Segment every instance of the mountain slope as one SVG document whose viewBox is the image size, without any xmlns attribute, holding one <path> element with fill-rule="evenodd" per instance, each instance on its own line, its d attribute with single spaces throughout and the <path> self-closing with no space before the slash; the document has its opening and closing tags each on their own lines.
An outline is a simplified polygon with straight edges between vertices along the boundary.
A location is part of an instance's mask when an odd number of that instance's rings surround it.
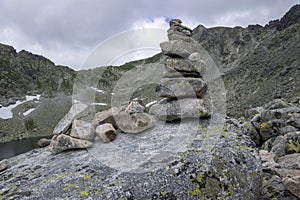
<svg viewBox="0 0 300 200">
<path fill-rule="evenodd" d="M 289 99 L 300 95 L 300 33 L 300 5 L 295 5 L 279 20 L 272 21 L 264 27 L 257 25 L 251 25 L 246 28 L 238 27 L 231 28 L 221 27 L 207 29 L 201 25 L 193 30 L 193 37 L 208 51 L 223 74 L 223 78 L 227 91 L 227 98 L 228 114 L 235 116 L 241 116 L 249 108 L 259 106 L 276 98 L 285 98 Z"/>
<path fill-rule="evenodd" d="M 43 94 L 43 96 L 50 96 L 57 92 L 61 92 L 71 94 L 74 79 L 76 76 L 76 72 L 68 67 L 61 66 L 57 66 L 50 60 L 41 56 L 33 54 L 24 50 L 17 53 L 13 47 L 4 44 L 0 44 L 0 104 L 5 105 L 12 103 L 18 99 L 22 98 L 26 95 L 31 94 Z"/>
</svg>

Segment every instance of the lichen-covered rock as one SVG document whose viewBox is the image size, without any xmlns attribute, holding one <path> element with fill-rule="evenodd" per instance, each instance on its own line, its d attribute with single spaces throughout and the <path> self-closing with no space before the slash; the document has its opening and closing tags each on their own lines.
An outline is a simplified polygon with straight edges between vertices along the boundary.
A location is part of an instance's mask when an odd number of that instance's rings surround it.
<svg viewBox="0 0 300 200">
<path fill-rule="evenodd" d="M 292 193 L 299 198 L 300 198 L 300 170 L 295 170 L 291 173 L 290 173 L 282 179 L 282 180 L 284 184 L 289 190 Z"/>
<path fill-rule="evenodd" d="M 182 98 L 195 97 L 202 98 L 205 93 L 207 89 L 207 84 L 200 78 L 195 78 L 188 77 L 184 78 L 166 78 L 162 79 L 159 86 L 157 86 L 156 90 L 158 97 L 175 98 Z"/>
<path fill-rule="evenodd" d="M 0 184 L 1 191 L 0 196 L 4 199 L 108 199 L 116 200 L 124 198 L 133 199 L 151 199 L 160 198 L 197 200 L 198 199 L 241 199 L 246 200 L 261 199 L 260 192 L 262 184 L 261 175 L 261 165 L 256 151 L 247 145 L 251 143 L 248 137 L 235 134 L 236 127 L 230 127 L 226 126 L 219 136 L 206 140 L 209 135 L 208 127 L 209 121 L 202 121 L 197 132 L 189 124 L 169 123 L 154 132 L 156 137 L 146 137 L 153 129 L 144 132 L 142 136 L 122 134 L 123 138 L 117 137 L 113 143 L 103 144 L 96 144 L 88 150 L 69 151 L 59 154 L 53 154 L 45 149 L 36 149 L 9 159 L 12 167 L 2 172 Z M 161 147 L 162 152 L 156 156 L 157 163 L 164 164 L 160 167 L 156 167 L 152 170 L 139 173 L 133 170 L 128 172 L 116 169 L 96 158 L 101 155 L 92 154 L 93 149 L 102 146 L 105 150 L 102 154 L 114 149 L 113 155 L 110 159 L 111 162 L 120 162 L 118 155 L 133 166 L 132 159 L 136 151 L 144 152 L 141 156 L 147 156 L 143 163 L 138 169 L 146 169 L 150 166 L 156 164 L 147 159 L 154 158 L 146 154 L 152 149 L 142 149 L 145 145 L 151 146 L 155 152 Z M 164 152 L 163 149 L 168 146 L 178 149 L 183 147 L 178 145 L 180 141 L 176 137 L 183 139 L 188 136 L 189 132 L 195 134 L 193 140 L 186 144 L 186 150 L 177 152 Z M 164 158 L 165 153 L 171 155 L 168 159 Z M 106 144 L 110 148 L 105 148 Z"/>
<path fill-rule="evenodd" d="M 83 140 L 87 140 L 93 142 L 93 141 L 95 137 L 95 131 L 94 126 L 90 123 L 80 120 L 74 120 L 72 124 L 70 136 L 74 138 L 82 139 Z"/>
<path fill-rule="evenodd" d="M 7 169 L 9 165 L 9 161 L 6 159 L 2 160 L 0 162 L 0 172 L 6 170 Z"/>
<path fill-rule="evenodd" d="M 88 106 L 88 105 L 79 102 L 72 105 L 72 106 L 69 111 L 65 116 L 63 119 L 61 119 L 54 129 L 53 132 L 54 135 L 56 135 L 64 133 L 69 129 L 74 119 L 75 119 L 84 115 L 87 110 Z"/>
<path fill-rule="evenodd" d="M 74 138 L 64 134 L 59 134 L 61 135 L 56 135 L 53 137 L 48 149 L 54 153 L 60 153 L 67 150 L 79 149 L 88 148 L 92 146 L 94 144 L 91 142 L 86 140 L 78 139 Z"/>
<path fill-rule="evenodd" d="M 186 99 L 181 99 L 177 101 L 167 100 L 166 102 L 153 105 L 150 109 L 149 112 L 157 117 L 161 120 L 166 121 L 171 121 L 180 119 L 191 118 L 205 118 L 210 117 L 210 107 L 209 102 L 205 99 L 188 98 Z"/>
</svg>

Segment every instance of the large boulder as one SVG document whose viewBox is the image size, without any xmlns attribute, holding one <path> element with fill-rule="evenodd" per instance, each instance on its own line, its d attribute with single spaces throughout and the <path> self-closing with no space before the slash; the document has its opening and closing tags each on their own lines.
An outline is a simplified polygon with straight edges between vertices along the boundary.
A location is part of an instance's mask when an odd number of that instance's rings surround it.
<svg viewBox="0 0 300 200">
<path fill-rule="evenodd" d="M 54 135 L 58 135 L 67 132 L 67 131 L 70 127 L 73 121 L 73 120 L 86 114 L 86 113 L 88 106 L 88 105 L 79 102 L 77 103 L 76 103 L 71 107 L 69 111 L 59 122 L 54 129 L 53 132 Z"/>
<path fill-rule="evenodd" d="M 88 148 L 92 146 L 93 144 L 94 143 L 86 140 L 77 139 L 64 134 L 59 134 L 61 135 L 55 136 L 53 137 L 51 142 L 49 146 L 49 150 L 54 153 L 60 153 L 67 150 L 78 149 Z"/>
<path fill-rule="evenodd" d="M 157 117 L 161 120 L 166 121 L 170 121 L 188 118 L 206 118 L 210 117 L 211 114 L 209 101 L 205 99 L 187 98 L 188 99 L 173 100 L 168 100 L 165 102 L 159 103 L 154 105 L 150 108 L 149 112 Z"/>
<path fill-rule="evenodd" d="M 196 97 L 200 98 L 203 97 L 207 89 L 207 84 L 200 78 L 196 78 L 189 77 L 185 78 L 166 78 L 162 79 L 159 86 L 157 86 L 156 91 L 158 96 L 161 97 L 171 98 Z"/>
</svg>

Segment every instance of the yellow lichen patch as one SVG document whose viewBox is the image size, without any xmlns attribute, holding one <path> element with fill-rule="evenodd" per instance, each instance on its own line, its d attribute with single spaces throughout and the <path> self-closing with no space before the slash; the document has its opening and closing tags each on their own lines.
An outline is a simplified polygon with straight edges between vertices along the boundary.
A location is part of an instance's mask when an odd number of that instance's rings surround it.
<svg viewBox="0 0 300 200">
<path fill-rule="evenodd" d="M 83 191 L 80 191 L 80 196 L 83 197 L 87 197 L 89 195 L 89 191 L 87 190 Z"/>
<path fill-rule="evenodd" d="M 293 142 L 292 140 L 289 140 L 288 144 L 287 142 L 287 150 L 290 151 L 296 151 L 294 152 L 299 153 L 300 151 L 300 145 L 299 141 Z"/>
</svg>

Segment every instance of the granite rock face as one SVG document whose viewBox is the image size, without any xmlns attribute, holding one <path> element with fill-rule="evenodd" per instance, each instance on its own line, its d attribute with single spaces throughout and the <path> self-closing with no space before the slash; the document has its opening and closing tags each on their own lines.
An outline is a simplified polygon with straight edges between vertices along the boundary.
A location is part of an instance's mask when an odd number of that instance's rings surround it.
<svg viewBox="0 0 300 200">
<path fill-rule="evenodd" d="M 152 170 L 137 174 L 138 170 L 127 171 L 117 170 L 106 165 L 96 157 L 101 155 L 92 154 L 94 148 L 104 143 L 95 144 L 88 150 L 67 151 L 60 154 L 53 154 L 45 149 L 36 149 L 9 159 L 11 167 L 1 173 L 0 197 L 4 199 L 38 199 L 42 198 L 51 199 L 110 199 L 115 200 L 123 198 L 132 199 L 163 199 L 167 196 L 171 199 L 188 199 L 195 200 L 200 198 L 223 199 L 243 199 L 247 200 L 260 199 L 260 191 L 262 182 L 261 175 L 261 165 L 258 155 L 255 150 L 251 148 L 251 141 L 245 136 L 235 134 L 238 127 L 228 124 L 224 128 L 220 137 L 216 137 L 212 140 L 204 140 L 208 137 L 207 128 L 210 122 L 203 120 L 195 133 L 190 124 L 169 123 L 160 127 L 159 125 L 143 133 L 143 137 L 129 137 L 125 134 L 113 141 L 114 145 L 108 150 L 116 156 L 111 161 L 120 162 L 126 160 L 131 166 L 135 152 L 142 156 L 147 156 L 148 150 L 137 148 L 136 144 L 143 146 L 161 148 L 162 152 L 148 160 L 143 160 L 143 164 L 137 169 L 145 169 L 152 165 L 158 164 L 163 165 Z M 188 133 L 195 134 L 195 138 L 186 144 L 186 150 L 175 152 L 163 152 L 164 146 L 170 142 L 170 136 L 185 138 Z M 152 132 L 157 137 L 145 137 Z M 169 146 L 176 146 L 179 141 Z M 69 137 L 62 134 L 58 137 Z M 18 184 L 18 180 L 22 180 L 22 184 Z"/>
</svg>

